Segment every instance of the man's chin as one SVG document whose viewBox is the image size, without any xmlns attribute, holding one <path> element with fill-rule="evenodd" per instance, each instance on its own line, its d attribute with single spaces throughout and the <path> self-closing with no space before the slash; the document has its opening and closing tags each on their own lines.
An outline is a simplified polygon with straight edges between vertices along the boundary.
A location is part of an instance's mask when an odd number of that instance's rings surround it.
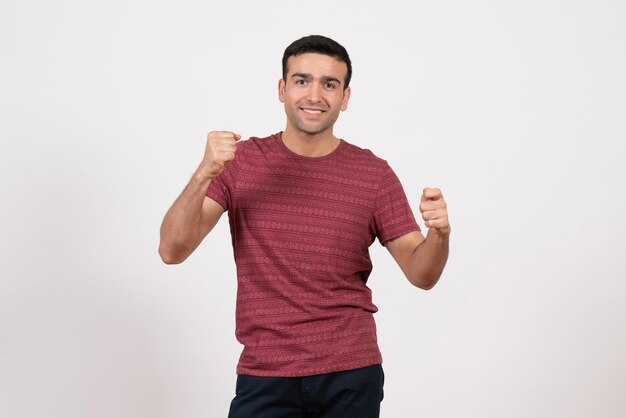
<svg viewBox="0 0 626 418">
<path fill-rule="evenodd" d="M 321 125 L 313 126 L 302 124 L 300 124 L 296 126 L 297 130 L 304 134 L 311 135 L 316 135 L 321 133 L 327 130 L 329 128 L 326 126 Z"/>
</svg>

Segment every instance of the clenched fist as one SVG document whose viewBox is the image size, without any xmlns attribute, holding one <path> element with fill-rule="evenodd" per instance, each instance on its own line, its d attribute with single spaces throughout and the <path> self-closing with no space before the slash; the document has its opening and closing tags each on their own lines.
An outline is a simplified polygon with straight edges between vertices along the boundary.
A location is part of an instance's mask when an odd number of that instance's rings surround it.
<svg viewBox="0 0 626 418">
<path fill-rule="evenodd" d="M 444 234 L 449 233 L 450 229 L 448 218 L 447 205 L 444 199 L 441 191 L 437 188 L 424 188 L 419 208 L 426 226 L 431 230 Z"/>
<path fill-rule="evenodd" d="M 235 158 L 236 148 L 236 141 L 240 140 L 242 135 L 227 131 L 212 131 L 207 135 L 207 139 L 204 157 L 200 166 L 204 174 L 209 178 L 213 178 L 220 174 L 223 169 L 226 162 L 231 161 Z"/>
</svg>

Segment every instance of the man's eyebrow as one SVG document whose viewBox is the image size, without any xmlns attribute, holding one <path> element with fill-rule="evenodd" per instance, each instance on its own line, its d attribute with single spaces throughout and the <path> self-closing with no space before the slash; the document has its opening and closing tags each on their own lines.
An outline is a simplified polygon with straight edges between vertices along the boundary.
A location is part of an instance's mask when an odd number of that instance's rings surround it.
<svg viewBox="0 0 626 418">
<path fill-rule="evenodd" d="M 331 76 L 324 76 L 321 78 L 323 82 L 335 82 L 341 85 L 341 81 L 335 77 Z M 291 76 L 292 78 L 296 77 L 306 79 L 311 79 L 313 78 L 311 74 L 307 73 L 295 73 Z"/>
<path fill-rule="evenodd" d="M 330 76 L 325 76 L 321 79 L 325 82 L 335 82 L 339 84 L 341 84 L 341 81 L 338 79 L 334 77 Z"/>
</svg>

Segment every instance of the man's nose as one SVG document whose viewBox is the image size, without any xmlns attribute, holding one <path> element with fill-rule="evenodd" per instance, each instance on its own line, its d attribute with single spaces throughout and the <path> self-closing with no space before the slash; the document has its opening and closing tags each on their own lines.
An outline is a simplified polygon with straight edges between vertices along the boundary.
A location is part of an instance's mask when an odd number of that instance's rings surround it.
<svg viewBox="0 0 626 418">
<path fill-rule="evenodd" d="M 322 88 L 320 83 L 312 83 L 309 85 L 308 98 L 311 102 L 317 102 L 321 101 L 321 88 Z"/>
</svg>

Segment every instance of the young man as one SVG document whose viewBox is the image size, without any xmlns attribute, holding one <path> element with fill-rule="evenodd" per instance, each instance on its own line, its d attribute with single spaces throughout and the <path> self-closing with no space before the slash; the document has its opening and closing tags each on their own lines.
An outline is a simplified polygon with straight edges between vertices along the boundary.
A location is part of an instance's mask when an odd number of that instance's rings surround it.
<svg viewBox="0 0 626 418">
<path fill-rule="evenodd" d="M 373 314 L 377 310 L 366 282 L 372 268 L 368 248 L 376 238 L 387 248 L 413 286 L 428 290 L 435 285 L 441 274 L 448 256 L 449 227 L 445 202 L 439 189 L 424 188 L 419 210 L 429 231 L 426 238 L 421 234 L 399 180 L 384 160 L 333 135 L 333 126 L 340 112 L 346 110 L 350 96 L 351 61 L 344 47 L 323 36 L 309 36 L 293 42 L 283 55 L 283 76 L 278 85 L 279 100 L 284 104 L 287 121 L 285 130 L 271 136 L 239 142 L 241 136 L 229 131 L 209 132 L 204 157 L 185 190 L 168 210 L 162 225 L 159 252 L 164 262 L 172 265 L 184 261 L 212 229 L 224 211 L 228 211 L 238 278 L 236 318 L 236 337 L 244 346 L 237 368 L 236 397 L 232 400 L 229 418 L 324 417 L 378 417 L 384 379 Z"/>
</svg>

